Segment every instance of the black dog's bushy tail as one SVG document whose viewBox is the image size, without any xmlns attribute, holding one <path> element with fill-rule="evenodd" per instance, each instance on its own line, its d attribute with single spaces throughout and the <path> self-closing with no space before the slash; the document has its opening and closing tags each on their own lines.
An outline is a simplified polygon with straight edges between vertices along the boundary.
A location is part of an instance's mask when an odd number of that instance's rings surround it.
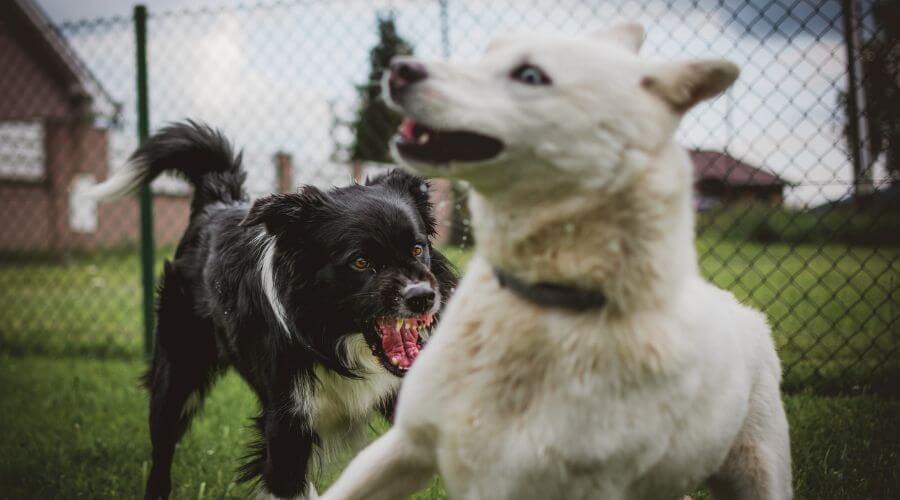
<svg viewBox="0 0 900 500">
<path fill-rule="evenodd" d="M 130 194 L 154 179 L 164 171 L 174 171 L 192 184 L 195 190 L 192 206 L 193 211 L 215 202 L 234 202 L 247 199 L 243 187 L 246 175 L 241 165 L 241 154 L 234 155 L 230 142 L 218 131 L 206 125 L 189 120 L 165 127 L 150 138 L 130 157 L 127 165 L 105 181 L 92 189 L 91 196 L 99 200 L 111 200 Z"/>
</svg>

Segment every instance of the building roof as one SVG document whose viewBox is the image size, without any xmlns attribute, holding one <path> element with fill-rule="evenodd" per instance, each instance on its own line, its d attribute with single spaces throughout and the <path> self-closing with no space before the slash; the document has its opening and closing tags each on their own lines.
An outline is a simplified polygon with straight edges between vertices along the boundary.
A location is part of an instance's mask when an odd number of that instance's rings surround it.
<svg viewBox="0 0 900 500">
<path fill-rule="evenodd" d="M 690 155 L 694 165 L 694 174 L 695 182 L 706 180 L 716 180 L 732 186 L 783 186 L 791 183 L 775 174 L 737 159 L 724 152 L 703 150 L 690 150 Z"/>
<path fill-rule="evenodd" d="M 101 116 L 113 121 L 118 120 L 119 104 L 114 100 L 75 52 L 66 39 L 53 24 L 41 8 L 32 0 L 11 0 L 0 3 L 0 12 L 17 27 L 18 36 L 23 37 L 27 45 L 46 67 L 67 89 L 72 98 L 84 98 L 90 112 L 97 116 Z"/>
</svg>

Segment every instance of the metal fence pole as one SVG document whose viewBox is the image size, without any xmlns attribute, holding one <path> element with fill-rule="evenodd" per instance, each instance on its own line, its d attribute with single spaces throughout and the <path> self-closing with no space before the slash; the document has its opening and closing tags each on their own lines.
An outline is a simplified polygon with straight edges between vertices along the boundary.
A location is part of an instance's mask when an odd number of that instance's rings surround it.
<svg viewBox="0 0 900 500">
<path fill-rule="evenodd" d="M 148 358 L 152 355 L 154 330 L 154 247 L 152 194 L 148 185 L 141 187 L 139 195 L 140 211 L 140 250 L 143 297 L 144 337 L 144 353 Z M 147 11 L 145 5 L 137 5 L 134 9 L 134 19 L 136 43 L 137 126 L 139 145 L 147 139 L 149 131 L 148 86 L 146 40 L 146 27 Z"/>
<path fill-rule="evenodd" d="M 859 32 L 861 25 L 861 19 L 859 11 L 859 4 L 857 0 L 842 0 L 842 12 L 844 24 L 844 35 L 847 54 L 847 64 L 848 86 L 847 90 L 849 131 L 851 136 L 849 143 L 853 164 L 855 201 L 859 203 L 859 197 L 870 194 L 875 190 L 872 180 L 871 163 L 869 152 L 870 141 L 867 118 L 865 89 L 863 81 L 864 77 L 862 62 L 862 44 Z"/>
</svg>

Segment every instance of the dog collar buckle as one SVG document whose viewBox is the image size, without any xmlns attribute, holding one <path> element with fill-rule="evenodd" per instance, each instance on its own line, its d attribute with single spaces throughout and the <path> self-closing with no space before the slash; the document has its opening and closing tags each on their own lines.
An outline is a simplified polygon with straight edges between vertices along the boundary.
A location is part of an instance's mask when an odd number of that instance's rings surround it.
<svg viewBox="0 0 900 500">
<path fill-rule="evenodd" d="M 494 273 L 501 287 L 506 288 L 521 298 L 540 306 L 555 307 L 580 312 L 591 310 L 599 310 L 604 308 L 608 300 L 602 291 L 594 290 L 586 290 L 571 286 L 552 283 L 529 283 L 499 269 L 494 268 Z"/>
</svg>

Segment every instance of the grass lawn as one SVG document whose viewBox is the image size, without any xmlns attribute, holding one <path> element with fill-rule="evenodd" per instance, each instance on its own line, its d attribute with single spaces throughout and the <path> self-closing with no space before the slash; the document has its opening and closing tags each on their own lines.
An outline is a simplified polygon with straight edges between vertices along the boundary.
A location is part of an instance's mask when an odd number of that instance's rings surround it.
<svg viewBox="0 0 900 500">
<path fill-rule="evenodd" d="M 785 389 L 793 392 L 812 388 L 821 393 L 890 392 L 897 396 L 900 385 L 900 248 L 870 248 L 824 245 L 761 244 L 722 239 L 710 232 L 698 239 L 702 270 L 715 283 L 734 292 L 739 299 L 767 311 L 785 368 Z M 14 354 L 79 355 L 101 358 L 137 359 L 141 351 L 141 291 L 135 252 L 114 252 L 81 256 L 64 262 L 0 261 L 0 353 Z M 451 247 L 447 253 L 463 268 L 471 253 Z M 172 249 L 158 251 L 159 263 Z"/>
<path fill-rule="evenodd" d="M 0 357 L 0 496 L 7 498 L 135 498 L 141 494 L 148 468 L 149 448 L 144 395 L 136 383 L 143 366 L 140 361 L 102 360 L 37 356 L 15 357 L 4 355 Z M 900 401 L 869 396 L 827 397 L 800 394 L 786 397 L 793 444 L 795 484 L 799 499 L 840 498 L 897 498 L 900 493 L 900 440 Z M 179 447 L 173 472 L 174 498 L 246 498 L 250 493 L 247 487 L 233 484 L 234 472 L 249 436 L 247 425 L 257 405 L 240 379 L 230 374 L 219 383 L 191 432 Z M 414 498 L 426 499 L 447 498 L 436 479 L 429 489 Z M 333 480 L 342 463 L 327 468 L 318 482 L 321 490 Z M 384 422 L 373 423 L 373 433 L 384 430 Z"/>
<path fill-rule="evenodd" d="M 142 368 L 139 266 L 134 252 L 109 252 L 68 258 L 62 262 L 14 259 L 0 260 L 0 498 L 127 498 L 140 496 L 149 465 L 145 396 L 136 383 Z M 797 498 L 900 498 L 900 309 L 900 248 L 858 248 L 839 245 L 811 246 L 738 242 L 706 234 L 697 241 L 704 274 L 745 301 L 767 311 L 785 368 L 786 403 L 791 425 Z M 247 487 L 233 484 L 234 472 L 250 436 L 247 426 L 257 406 L 239 378 L 231 374 L 219 383 L 207 406 L 177 453 L 173 479 L 175 498 L 247 498 L 251 493 Z M 320 472 L 320 491 L 334 479 L 349 456 Z M 446 498 L 437 479 L 415 499 Z M 446 251 L 462 268 L 472 255 L 467 251 L 451 248 Z M 383 420 L 373 422 L 373 436 L 386 429 Z M 701 490 L 694 498 L 707 497 Z"/>
</svg>

